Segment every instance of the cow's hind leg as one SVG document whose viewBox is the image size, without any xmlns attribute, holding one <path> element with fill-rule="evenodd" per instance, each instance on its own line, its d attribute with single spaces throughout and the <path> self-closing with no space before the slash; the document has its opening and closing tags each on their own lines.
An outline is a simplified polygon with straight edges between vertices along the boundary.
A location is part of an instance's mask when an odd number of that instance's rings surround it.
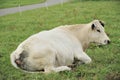
<svg viewBox="0 0 120 80">
<path fill-rule="evenodd" d="M 45 73 L 58 72 L 62 71 L 66 71 L 67 70 L 68 71 L 72 69 L 67 66 L 63 66 L 57 67 L 49 66 L 51 67 L 46 67 L 45 69 Z"/>
</svg>

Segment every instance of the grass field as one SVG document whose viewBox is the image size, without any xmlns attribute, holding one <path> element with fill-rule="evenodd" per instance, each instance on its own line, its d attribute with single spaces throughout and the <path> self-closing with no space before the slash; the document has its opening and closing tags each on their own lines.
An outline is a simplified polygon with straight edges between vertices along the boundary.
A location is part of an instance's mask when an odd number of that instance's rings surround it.
<svg viewBox="0 0 120 80">
<path fill-rule="evenodd" d="M 50 7 L 47 9 L 45 8 L 37 9 L 29 11 L 22 12 L 21 14 L 19 13 L 14 14 L 1 17 L 0 18 L 0 80 L 120 80 L 120 9 L 120 1 L 85 1 L 81 2 L 76 1 L 72 2 L 66 3 L 62 5 L 58 5 Z M 10 61 L 10 55 L 13 50 L 15 50 L 18 45 L 24 40 L 31 35 L 40 31 L 44 30 L 48 30 L 55 27 L 60 25 L 71 24 L 87 23 L 93 20 L 94 19 L 98 19 L 102 20 L 106 22 L 105 28 L 107 33 L 108 33 L 111 40 L 111 44 L 102 47 L 98 47 L 94 45 L 91 45 L 87 50 L 88 55 L 92 58 L 93 62 L 90 64 L 81 65 L 75 68 L 74 70 L 70 71 L 66 71 L 58 73 L 47 74 L 47 75 L 39 73 L 26 73 L 14 68 L 11 64 Z"/>
<path fill-rule="evenodd" d="M 47 0 L 0 0 L 0 8 L 5 8 L 12 7 L 16 7 L 20 5 L 21 6 L 25 5 L 36 4 L 41 3 Z"/>
</svg>

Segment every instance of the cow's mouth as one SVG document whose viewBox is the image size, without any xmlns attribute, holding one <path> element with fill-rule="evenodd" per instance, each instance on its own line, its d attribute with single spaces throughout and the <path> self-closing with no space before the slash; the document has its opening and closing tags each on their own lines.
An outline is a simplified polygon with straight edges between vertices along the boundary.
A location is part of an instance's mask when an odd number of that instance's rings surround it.
<svg viewBox="0 0 120 80">
<path fill-rule="evenodd" d="M 96 45 L 94 46 L 102 47 L 106 45 L 107 44 L 103 43 L 93 42 L 92 43 Z"/>
<path fill-rule="evenodd" d="M 97 46 L 101 45 L 101 46 L 106 44 L 98 42 L 91 42 L 93 43 L 97 45 Z"/>
</svg>

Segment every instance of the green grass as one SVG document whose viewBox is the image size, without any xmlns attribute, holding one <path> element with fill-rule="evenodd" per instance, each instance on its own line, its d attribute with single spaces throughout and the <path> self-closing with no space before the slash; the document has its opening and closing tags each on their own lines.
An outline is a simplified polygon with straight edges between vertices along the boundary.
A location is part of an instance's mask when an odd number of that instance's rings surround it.
<svg viewBox="0 0 120 80">
<path fill-rule="evenodd" d="M 67 3 L 62 5 L 58 5 L 50 7 L 47 9 L 45 8 L 37 9 L 29 11 L 22 12 L 21 14 L 19 13 L 14 14 L 1 17 L 0 18 L 0 80 L 116 80 L 112 78 L 119 77 L 119 79 L 118 80 L 120 79 L 120 9 L 120 5 L 119 7 L 120 1 L 98 1 L 100 2 L 94 1 L 87 1 L 81 2 L 75 1 L 73 2 Z M 72 71 L 65 71 L 65 72 L 49 74 L 47 75 L 39 73 L 35 73 L 31 74 L 32 73 L 26 73 L 13 67 L 10 62 L 10 55 L 12 51 L 16 49 L 16 48 L 20 43 L 31 35 L 40 31 L 44 30 L 48 30 L 60 25 L 71 24 L 87 23 L 93 20 L 94 19 L 98 19 L 102 20 L 106 22 L 106 24 L 105 28 L 107 33 L 108 33 L 111 40 L 111 44 L 101 47 L 95 47 L 95 45 L 91 45 L 86 51 L 93 61 L 91 64 L 87 64 L 81 65 L 77 67 Z"/>
<path fill-rule="evenodd" d="M 47 1 L 45 0 L 0 0 L 0 8 L 5 8 L 14 7 L 18 7 L 20 5 L 21 6 L 25 5 L 36 4 L 41 3 Z"/>
</svg>

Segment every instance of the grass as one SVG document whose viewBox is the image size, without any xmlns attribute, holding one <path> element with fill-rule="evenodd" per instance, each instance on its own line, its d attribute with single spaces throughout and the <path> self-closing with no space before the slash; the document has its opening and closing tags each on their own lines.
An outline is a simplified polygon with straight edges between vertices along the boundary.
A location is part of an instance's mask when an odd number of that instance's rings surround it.
<svg viewBox="0 0 120 80">
<path fill-rule="evenodd" d="M 18 7 L 20 5 L 21 6 L 25 5 L 36 4 L 41 3 L 47 1 L 45 0 L 0 0 L 0 9 L 3 8 L 16 7 Z"/>
<path fill-rule="evenodd" d="M 120 1 L 85 1 L 81 2 L 76 1 L 72 2 L 66 3 L 62 5 L 58 5 L 46 8 L 37 9 L 29 11 L 22 12 L 21 15 L 18 13 L 0 17 L 0 80 L 117 80 L 115 79 L 120 80 L 120 9 L 120 5 L 119 7 Z M 54 73 L 46 75 L 44 74 L 38 73 L 34 73 L 34 74 L 22 72 L 21 70 L 16 69 L 11 65 L 10 60 L 10 55 L 13 50 L 15 50 L 18 45 L 24 40 L 31 35 L 40 31 L 44 30 L 48 30 L 60 25 L 71 24 L 87 23 L 93 20 L 94 19 L 98 19 L 102 20 L 106 22 L 106 24 L 105 28 L 107 33 L 108 33 L 111 40 L 112 41 L 110 45 L 108 45 L 101 47 L 96 47 L 95 45 L 91 45 L 86 51 L 93 61 L 91 64 L 81 65 L 77 67 L 72 71 L 67 71 L 59 73 Z"/>
</svg>

